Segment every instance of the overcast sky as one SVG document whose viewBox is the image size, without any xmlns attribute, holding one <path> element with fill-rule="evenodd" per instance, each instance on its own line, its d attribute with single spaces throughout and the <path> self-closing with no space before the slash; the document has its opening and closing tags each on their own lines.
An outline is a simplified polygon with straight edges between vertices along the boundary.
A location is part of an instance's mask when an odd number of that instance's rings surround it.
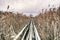
<svg viewBox="0 0 60 40">
<path fill-rule="evenodd" d="M 48 6 L 50 3 L 50 7 L 53 7 L 54 4 L 54 7 L 58 7 L 60 3 L 60 0 L 0 0 L 0 10 L 2 10 L 6 11 L 7 10 L 7 6 L 10 5 L 9 11 L 14 11 L 23 12 L 24 14 L 27 13 L 25 14 L 30 13 L 28 14 L 32 13 L 36 13 L 35 14 L 41 11 L 41 9 L 48 9 L 49 7 Z"/>
</svg>

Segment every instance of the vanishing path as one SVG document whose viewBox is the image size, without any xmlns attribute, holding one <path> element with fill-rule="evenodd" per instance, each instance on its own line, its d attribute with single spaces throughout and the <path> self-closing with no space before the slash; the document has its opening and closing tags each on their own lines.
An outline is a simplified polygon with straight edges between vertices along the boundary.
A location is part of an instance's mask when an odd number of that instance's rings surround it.
<svg viewBox="0 0 60 40">
<path fill-rule="evenodd" d="M 19 33 L 15 36 L 13 40 L 41 40 L 40 36 L 39 35 L 35 25 L 34 25 L 33 21 L 30 21 Z"/>
</svg>

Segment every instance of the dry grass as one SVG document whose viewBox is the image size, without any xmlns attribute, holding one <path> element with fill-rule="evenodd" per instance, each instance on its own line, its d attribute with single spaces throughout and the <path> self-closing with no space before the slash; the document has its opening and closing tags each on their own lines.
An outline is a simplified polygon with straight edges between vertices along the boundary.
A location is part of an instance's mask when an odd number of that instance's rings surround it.
<svg viewBox="0 0 60 40">
<path fill-rule="evenodd" d="M 4 12 L 0 11 L 0 40 L 3 40 L 1 39 L 6 40 L 12 40 L 11 37 L 11 35 L 15 35 L 14 36 L 20 32 L 23 27 L 27 24 L 29 20 L 28 17 L 24 16 L 26 15 L 18 14 L 19 13 L 15 14 L 11 12 Z M 2 35 L 3 35 L 3 36 L 2 37 Z"/>
<path fill-rule="evenodd" d="M 37 29 L 41 38 L 41 40 L 60 40 L 60 7 L 56 10 L 58 11 L 54 11 L 55 9 L 55 7 L 52 11 L 50 8 L 50 11 L 46 11 L 45 13 L 42 13 L 35 17 L 34 18 L 32 17 L 35 23 Z M 25 25 L 26 24 L 27 24 L 30 18 L 29 18 L 24 15 L 17 13 L 19 14 L 15 14 L 11 12 L 4 12 L 0 11 L 0 40 L 12 40 L 11 36 L 13 35 L 14 36 L 20 32 L 21 30 Z"/>
<path fill-rule="evenodd" d="M 50 11 L 46 11 L 45 13 L 42 13 L 34 18 L 35 23 L 38 30 L 39 34 L 41 38 L 41 40 L 60 40 L 60 7 L 56 10 L 58 11 L 54 11 L 55 9 L 55 7 L 52 11 L 50 8 Z"/>
</svg>

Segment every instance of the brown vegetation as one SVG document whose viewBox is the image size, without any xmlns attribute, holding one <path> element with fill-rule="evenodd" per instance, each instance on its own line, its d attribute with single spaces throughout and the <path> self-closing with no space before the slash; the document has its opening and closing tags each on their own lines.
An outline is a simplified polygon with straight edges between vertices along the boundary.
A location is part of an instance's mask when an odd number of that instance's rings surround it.
<svg viewBox="0 0 60 40">
<path fill-rule="evenodd" d="M 53 10 L 49 9 L 51 10 L 44 12 L 46 13 L 41 13 L 37 16 L 33 17 L 35 18 L 32 17 L 31 18 L 33 18 L 34 21 L 37 29 L 41 38 L 41 40 L 60 40 L 60 7 L 56 10 L 54 7 Z M 11 12 L 4 12 L 0 11 L 0 40 L 12 40 L 11 36 L 14 36 L 20 32 L 23 27 L 27 24 L 30 18 L 28 18 L 27 16 L 20 14 L 19 13 L 15 14 Z"/>
<path fill-rule="evenodd" d="M 17 13 L 17 14 L 10 12 L 4 12 L 0 11 L 0 40 L 12 40 L 11 36 L 14 36 L 20 32 L 23 27 L 27 24 L 29 20 L 28 17 L 27 17 L 24 15 Z"/>
<path fill-rule="evenodd" d="M 60 40 L 60 7 L 56 10 L 54 7 L 52 11 L 50 8 L 50 11 L 46 11 L 45 13 L 41 13 L 37 16 L 34 18 L 35 23 L 36 27 L 38 30 L 39 34 L 41 38 L 41 40 Z"/>
</svg>

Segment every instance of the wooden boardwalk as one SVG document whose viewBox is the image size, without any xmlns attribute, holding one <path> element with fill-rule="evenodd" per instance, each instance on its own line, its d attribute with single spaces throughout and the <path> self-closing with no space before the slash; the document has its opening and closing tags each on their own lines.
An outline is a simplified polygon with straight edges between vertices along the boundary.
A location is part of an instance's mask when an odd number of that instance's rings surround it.
<svg viewBox="0 0 60 40">
<path fill-rule="evenodd" d="M 34 25 L 33 21 L 30 21 L 18 34 L 12 39 L 15 40 L 41 40 L 40 36 L 39 35 L 35 25 Z"/>
</svg>

